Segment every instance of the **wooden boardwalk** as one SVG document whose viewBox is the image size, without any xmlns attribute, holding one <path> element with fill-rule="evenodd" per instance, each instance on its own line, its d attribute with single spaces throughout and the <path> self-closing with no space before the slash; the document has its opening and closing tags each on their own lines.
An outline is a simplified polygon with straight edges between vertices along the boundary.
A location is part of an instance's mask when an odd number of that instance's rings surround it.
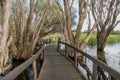
<svg viewBox="0 0 120 80">
<path fill-rule="evenodd" d="M 75 64 L 74 65 L 67 59 L 63 56 L 57 52 L 56 46 L 52 45 L 49 45 L 49 46 L 45 48 L 46 47 L 43 47 L 35 54 L 20 65 L 3 77 L 2 80 L 13 80 L 19 76 L 17 75 L 19 75 L 26 69 L 31 65 L 32 65 L 33 72 L 33 76 L 34 80 L 86 80 L 88 79 L 83 79 L 84 75 L 83 76 L 81 72 L 80 74 L 76 68 L 75 69 Z M 113 69 L 107 65 L 105 64 L 101 61 L 89 55 L 89 54 L 82 51 L 72 45 L 66 43 L 61 41 L 58 41 L 58 48 L 60 52 L 61 50 L 59 46 L 61 45 L 61 44 L 65 46 L 65 50 L 61 52 L 66 52 L 67 52 L 67 53 L 64 53 L 67 55 L 68 53 L 68 49 L 68 48 L 73 49 L 79 53 L 80 53 L 87 58 L 93 62 L 93 74 L 92 72 L 93 77 L 90 79 L 94 80 L 98 80 L 97 70 L 97 66 L 98 66 L 106 72 L 109 74 L 105 77 L 107 78 L 111 80 L 115 78 L 116 80 L 120 80 L 120 73 L 117 71 Z M 37 75 L 37 71 L 36 67 L 37 65 L 36 60 L 41 57 L 41 59 L 44 59 L 43 65 L 39 75 Z M 77 58 L 77 52 L 74 57 L 75 59 L 74 63 L 77 63 L 78 63 Z M 45 60 L 44 57 L 44 50 L 45 52 Z M 102 78 L 100 79 L 104 79 L 104 77 Z"/>
<path fill-rule="evenodd" d="M 56 47 L 53 45 L 49 45 L 51 46 L 46 47 L 45 52 L 45 59 L 41 70 L 39 75 L 38 80 L 82 80 L 80 74 L 71 62 L 65 58 L 65 57 L 58 53 Z"/>
</svg>

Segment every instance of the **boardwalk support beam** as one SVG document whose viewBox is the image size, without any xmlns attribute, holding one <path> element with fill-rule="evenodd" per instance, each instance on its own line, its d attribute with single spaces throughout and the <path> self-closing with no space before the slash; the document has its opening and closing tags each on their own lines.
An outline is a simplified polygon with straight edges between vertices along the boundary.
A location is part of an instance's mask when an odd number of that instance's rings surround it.
<svg viewBox="0 0 120 80">
<path fill-rule="evenodd" d="M 33 71 L 34 79 L 35 80 L 37 80 L 37 73 L 36 64 L 36 60 L 34 60 L 32 64 Z"/>
<path fill-rule="evenodd" d="M 66 57 L 68 57 L 68 49 L 67 45 L 65 45 L 65 49 Z"/>
<path fill-rule="evenodd" d="M 97 66 L 94 62 L 93 65 L 93 80 L 97 80 Z"/>
<path fill-rule="evenodd" d="M 77 55 L 77 51 L 74 50 L 74 53 L 75 57 L 74 55 L 75 59 L 74 57 L 75 61 L 75 66 L 78 66 L 78 62 Z"/>
</svg>

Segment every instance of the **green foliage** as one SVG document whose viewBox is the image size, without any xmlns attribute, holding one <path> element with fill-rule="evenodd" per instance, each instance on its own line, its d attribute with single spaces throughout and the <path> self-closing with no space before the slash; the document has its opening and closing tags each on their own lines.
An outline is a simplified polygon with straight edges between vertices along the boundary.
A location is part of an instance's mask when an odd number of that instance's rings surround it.
<svg viewBox="0 0 120 80">
<path fill-rule="evenodd" d="M 94 33 L 90 38 L 88 42 L 88 45 L 93 45 L 97 44 L 97 42 L 96 35 Z M 82 32 L 82 35 L 80 39 L 80 43 L 86 36 L 88 34 L 84 32 L 83 34 Z"/>
<path fill-rule="evenodd" d="M 52 4 L 53 9 L 57 14 L 58 15 L 62 15 L 62 13 L 60 9 L 59 8 L 58 3 L 57 5 L 54 1 Z"/>
<path fill-rule="evenodd" d="M 88 42 L 88 45 L 96 45 L 97 43 L 97 38 L 96 40 L 95 36 L 91 36 L 91 37 Z"/>
<path fill-rule="evenodd" d="M 108 44 L 111 44 L 116 42 L 120 42 L 120 39 L 119 36 L 120 38 L 119 34 L 110 34 L 107 41 Z"/>
<path fill-rule="evenodd" d="M 55 34 L 48 35 L 42 38 L 46 39 L 51 38 L 56 38 L 60 37 L 60 38 L 64 39 L 64 35 L 60 33 L 53 33 Z"/>
<path fill-rule="evenodd" d="M 47 6 L 45 5 L 49 5 L 48 4 L 46 0 L 38 0 L 38 5 L 40 10 L 45 10 L 43 9 Z"/>
<path fill-rule="evenodd" d="M 56 2 L 51 2 L 51 6 L 49 10 L 48 9 L 49 14 L 47 18 L 48 20 L 58 17 L 56 16 L 62 17 L 62 13 L 60 9 L 59 8 L 58 4 L 54 3 Z"/>
<path fill-rule="evenodd" d="M 106 43 L 107 44 L 111 44 L 116 42 L 120 42 L 120 40 L 119 36 L 120 38 L 119 34 L 110 34 Z M 96 45 L 97 44 L 96 33 L 93 33 L 89 40 L 87 45 Z M 80 42 L 82 42 L 82 41 L 86 36 L 88 34 L 84 32 L 84 34 L 83 32 L 80 38 Z M 55 36 L 53 37 L 62 37 L 64 36 L 57 33 L 53 35 Z M 75 35 L 75 32 L 73 32 L 73 35 Z"/>
<path fill-rule="evenodd" d="M 107 44 L 111 44 L 116 42 L 120 42 L 120 38 L 118 37 L 120 37 L 118 33 L 116 34 L 110 34 L 106 43 Z M 96 45 L 97 44 L 96 33 L 93 33 L 88 42 L 88 45 Z M 84 39 L 87 33 L 82 33 L 82 35 L 80 39 L 80 42 Z M 74 34 L 75 34 L 75 33 L 74 32 Z"/>
<path fill-rule="evenodd" d="M 81 37 L 80 38 L 80 42 L 82 42 L 86 35 L 86 33 L 82 33 Z"/>
<path fill-rule="evenodd" d="M 120 31 L 118 30 L 116 31 L 112 30 L 111 34 L 120 34 Z"/>
</svg>

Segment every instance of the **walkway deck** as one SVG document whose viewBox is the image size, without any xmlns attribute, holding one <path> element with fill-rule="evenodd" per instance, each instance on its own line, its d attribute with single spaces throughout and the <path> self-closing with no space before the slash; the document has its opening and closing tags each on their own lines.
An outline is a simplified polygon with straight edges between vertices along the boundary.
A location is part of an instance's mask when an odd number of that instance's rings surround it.
<svg viewBox="0 0 120 80">
<path fill-rule="evenodd" d="M 72 63 L 63 56 L 56 51 L 57 50 L 55 46 L 53 45 L 49 45 L 51 46 L 46 47 L 45 52 L 45 58 L 41 71 L 39 75 L 38 80 L 83 80 L 81 79 L 79 78 L 81 77 L 79 73 Z"/>
</svg>

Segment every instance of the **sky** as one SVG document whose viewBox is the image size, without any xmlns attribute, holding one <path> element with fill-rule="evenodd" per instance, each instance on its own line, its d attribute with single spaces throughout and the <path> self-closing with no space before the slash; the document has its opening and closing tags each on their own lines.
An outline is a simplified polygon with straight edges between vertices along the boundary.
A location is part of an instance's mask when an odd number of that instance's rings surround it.
<svg viewBox="0 0 120 80">
<path fill-rule="evenodd" d="M 120 23 L 116 26 L 115 30 L 120 30 Z M 118 17 L 118 20 L 120 20 L 120 14 Z"/>
</svg>

